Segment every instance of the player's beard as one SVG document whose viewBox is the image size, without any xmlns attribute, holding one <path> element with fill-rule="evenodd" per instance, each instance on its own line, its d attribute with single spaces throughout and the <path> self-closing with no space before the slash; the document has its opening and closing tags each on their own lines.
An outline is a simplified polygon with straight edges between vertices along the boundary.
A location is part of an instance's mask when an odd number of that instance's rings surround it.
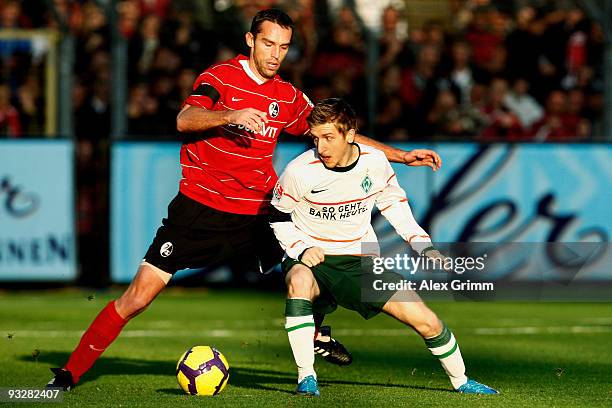
<svg viewBox="0 0 612 408">
<path fill-rule="evenodd" d="M 259 72 L 264 78 L 268 79 L 272 79 L 275 76 L 278 71 L 279 70 L 270 70 L 264 66 L 263 67 L 259 66 L 258 67 Z"/>
<path fill-rule="evenodd" d="M 255 64 L 258 71 L 261 76 L 267 79 L 271 79 L 277 74 L 278 70 L 280 67 L 280 61 L 278 62 L 278 66 L 276 70 L 271 70 L 266 67 L 266 61 L 255 58 Z"/>
</svg>

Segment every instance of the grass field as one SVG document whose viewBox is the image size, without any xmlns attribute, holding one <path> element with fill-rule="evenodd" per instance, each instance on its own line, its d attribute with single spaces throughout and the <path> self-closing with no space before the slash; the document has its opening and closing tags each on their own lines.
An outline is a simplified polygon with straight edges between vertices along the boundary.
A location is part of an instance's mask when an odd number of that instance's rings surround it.
<svg viewBox="0 0 612 408">
<path fill-rule="evenodd" d="M 302 406 L 423 406 L 450 407 L 473 406 L 612 406 L 612 308 L 610 303 L 437 303 L 430 305 L 457 335 L 469 375 L 502 391 L 499 396 L 466 396 L 452 392 L 446 375 L 415 334 L 386 316 L 379 316 L 367 322 L 352 312 L 339 310 L 326 320 L 334 329 L 334 336 L 342 341 L 354 354 L 354 364 L 340 369 L 321 360 L 316 363 L 323 397 L 316 399 L 295 396 L 295 371 L 283 323 L 284 297 L 278 293 L 219 290 L 214 291 L 169 289 L 142 315 L 131 322 L 75 390 L 65 395 L 63 406 L 233 406 L 297 407 Z M 92 318 L 116 293 L 95 293 L 71 290 L 58 292 L 0 293 L 0 387 L 40 387 L 50 379 L 49 367 L 63 364 Z M 193 397 L 184 395 L 177 385 L 174 373 L 177 358 L 191 345 L 214 345 L 226 355 L 231 365 L 229 384 L 223 393 L 214 397 Z"/>
</svg>

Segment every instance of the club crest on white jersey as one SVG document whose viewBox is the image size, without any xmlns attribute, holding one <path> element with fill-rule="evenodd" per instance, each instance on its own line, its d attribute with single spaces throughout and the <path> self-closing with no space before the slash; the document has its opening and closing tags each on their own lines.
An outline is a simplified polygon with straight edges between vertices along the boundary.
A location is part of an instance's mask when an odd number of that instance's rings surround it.
<svg viewBox="0 0 612 408">
<path fill-rule="evenodd" d="M 371 189 L 373 185 L 373 183 L 368 174 L 366 174 L 362 181 L 360 185 L 363 191 L 367 194 Z"/>
</svg>

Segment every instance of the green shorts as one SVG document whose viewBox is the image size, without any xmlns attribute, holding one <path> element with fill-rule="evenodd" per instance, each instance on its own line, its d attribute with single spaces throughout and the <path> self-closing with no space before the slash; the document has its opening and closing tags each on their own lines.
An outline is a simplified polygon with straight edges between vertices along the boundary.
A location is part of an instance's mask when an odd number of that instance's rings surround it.
<svg viewBox="0 0 612 408">
<path fill-rule="evenodd" d="M 323 263 L 311 268 L 320 290 L 320 295 L 313 303 L 313 309 L 314 313 L 328 314 L 334 311 L 339 305 L 350 310 L 357 311 L 364 319 L 369 319 L 380 313 L 383 307 L 396 291 L 389 290 L 379 291 L 372 290 L 374 280 L 382 280 L 386 282 L 398 282 L 403 278 L 396 273 L 388 272 L 378 275 L 373 273 L 373 261 L 371 257 L 343 255 L 326 255 Z M 282 269 L 285 274 L 295 265 L 304 263 L 288 257 L 282 263 Z M 367 292 L 367 301 L 362 300 Z"/>
</svg>

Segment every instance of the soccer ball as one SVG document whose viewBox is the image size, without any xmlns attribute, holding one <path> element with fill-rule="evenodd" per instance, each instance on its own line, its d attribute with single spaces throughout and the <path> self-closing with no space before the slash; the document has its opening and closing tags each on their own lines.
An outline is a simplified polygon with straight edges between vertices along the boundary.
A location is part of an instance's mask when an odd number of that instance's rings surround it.
<svg viewBox="0 0 612 408">
<path fill-rule="evenodd" d="M 177 364 L 176 373 L 178 383 L 185 392 L 191 395 L 215 395 L 221 392 L 227 384 L 229 377 L 229 365 L 226 359 L 218 350 L 213 347 L 205 346 L 194 346 L 189 349 L 182 355 Z"/>
</svg>

